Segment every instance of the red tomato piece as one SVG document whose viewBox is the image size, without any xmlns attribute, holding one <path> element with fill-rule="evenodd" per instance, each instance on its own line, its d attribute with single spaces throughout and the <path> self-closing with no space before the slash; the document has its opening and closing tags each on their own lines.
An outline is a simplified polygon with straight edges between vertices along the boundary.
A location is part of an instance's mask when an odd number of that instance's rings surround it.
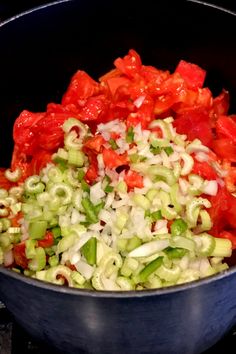
<svg viewBox="0 0 236 354">
<path fill-rule="evenodd" d="M 103 155 L 103 160 L 106 167 L 111 168 L 115 168 L 119 166 L 126 165 L 128 164 L 127 155 L 125 154 L 120 155 L 118 154 L 113 150 L 104 148 L 102 153 Z"/>
<path fill-rule="evenodd" d="M 117 58 L 114 62 L 114 64 L 116 67 L 118 69 L 124 74 L 131 78 L 135 76 L 140 72 L 142 65 L 142 63 L 140 57 L 136 51 L 132 49 L 130 49 L 128 55 L 124 56 L 124 58 Z"/>
<path fill-rule="evenodd" d="M 216 196 L 212 196 L 208 198 L 210 201 L 212 206 L 208 211 L 210 215 L 211 219 L 213 223 L 213 226 L 210 232 L 213 236 L 217 237 L 221 234 L 219 233 L 226 228 L 236 228 L 236 199 L 231 193 L 230 194 L 224 186 L 223 188 L 219 188 L 218 192 Z"/>
<path fill-rule="evenodd" d="M 32 130 L 35 136 L 35 140 L 37 141 L 37 146 L 45 150 L 54 151 L 59 147 L 63 145 L 64 137 L 64 133 L 62 129 L 62 125 L 71 115 L 67 113 L 60 113 L 56 114 L 51 112 L 51 114 L 47 114 L 41 119 L 35 125 Z"/>
<path fill-rule="evenodd" d="M 86 72 L 79 70 L 73 75 L 68 88 L 62 99 L 62 105 L 72 104 L 79 105 L 79 100 L 84 100 L 90 97 L 94 94 L 99 92 L 99 84 L 90 77 Z"/>
<path fill-rule="evenodd" d="M 198 65 L 187 62 L 183 60 L 180 60 L 175 71 L 176 72 L 180 74 L 185 81 L 188 87 L 192 89 L 195 89 L 200 88 L 203 86 L 206 74 L 206 71 L 199 67 Z"/>
<path fill-rule="evenodd" d="M 226 159 L 232 162 L 236 162 L 236 146 L 234 142 L 233 141 L 226 138 L 223 138 L 219 139 L 215 139 L 212 144 L 212 147 L 215 153 L 220 157 L 224 159 Z"/>
<path fill-rule="evenodd" d="M 52 152 L 41 149 L 40 148 L 34 155 L 31 161 L 28 166 L 28 174 L 30 175 L 39 174 L 42 168 L 44 168 L 47 164 L 51 162 L 52 156 Z"/>
<path fill-rule="evenodd" d="M 89 184 L 93 184 L 96 179 L 98 176 L 98 169 L 97 154 L 93 153 L 95 152 L 91 150 L 87 150 L 86 153 L 88 157 L 89 161 L 89 167 L 84 177 L 85 181 Z"/>
<path fill-rule="evenodd" d="M 208 162 L 204 161 L 200 162 L 195 160 L 193 168 L 191 172 L 192 173 L 196 174 L 207 180 L 214 180 L 218 178 L 218 176 L 215 170 L 210 166 Z"/>
<path fill-rule="evenodd" d="M 97 153 L 99 153 L 100 152 L 103 145 L 106 141 L 105 140 L 102 136 L 103 135 L 95 135 L 84 142 L 83 147 L 84 152 L 86 153 L 87 149 L 91 150 Z"/>
<path fill-rule="evenodd" d="M 23 214 L 22 212 L 18 212 L 12 219 L 11 217 L 11 226 L 14 227 L 19 227 L 20 225 L 19 220 L 23 218 Z"/>
<path fill-rule="evenodd" d="M 228 116 L 221 116 L 217 119 L 216 124 L 216 131 L 219 138 L 221 137 L 226 138 L 227 138 L 235 143 L 236 143 L 236 121 L 230 117 Z"/>
<path fill-rule="evenodd" d="M 14 124 L 13 131 L 13 137 L 14 141 L 19 147 L 21 151 L 27 154 L 33 154 L 35 150 L 37 147 L 37 142 L 35 138 L 35 135 L 32 129 L 37 123 L 40 120 L 45 116 L 45 113 L 33 113 L 26 110 L 23 110 L 19 116 L 16 120 Z"/>
<path fill-rule="evenodd" d="M 207 110 L 199 109 L 190 110 L 178 115 L 173 123 L 176 128 L 178 133 L 182 134 L 186 134 L 189 140 L 193 140 L 197 138 L 200 139 L 203 144 L 209 147 L 213 146 L 212 145 L 213 139 L 213 134 L 210 121 L 209 113 Z"/>
<path fill-rule="evenodd" d="M 28 267 L 28 260 L 26 256 L 25 251 L 26 246 L 24 241 L 18 244 L 15 244 L 13 247 L 13 253 L 15 264 L 19 266 L 24 269 L 27 269 Z"/>
<path fill-rule="evenodd" d="M 96 120 L 98 119 L 100 114 L 105 112 L 107 109 L 107 103 L 105 97 L 106 96 L 101 95 L 100 96 L 92 97 L 88 98 L 88 99 L 80 114 L 80 120 L 85 122 L 90 121 Z"/>
<path fill-rule="evenodd" d="M 229 108 L 229 92 L 225 90 L 223 90 L 217 97 L 213 99 L 213 109 L 214 113 L 218 116 L 223 115 L 227 115 Z"/>
<path fill-rule="evenodd" d="M 42 240 L 38 240 L 37 243 L 39 248 L 40 247 L 47 248 L 52 246 L 54 243 L 54 237 L 52 232 L 48 231 L 45 234 L 44 238 Z"/>
<path fill-rule="evenodd" d="M 135 171 L 130 170 L 125 173 L 124 180 L 126 183 L 129 189 L 138 188 L 143 188 L 144 186 L 143 181 L 143 177 Z"/>
<path fill-rule="evenodd" d="M 130 80 L 128 78 L 124 77 L 111 77 L 113 78 L 109 78 L 106 82 L 112 95 L 113 96 L 114 96 L 117 90 L 120 86 L 128 85 L 130 84 Z"/>
</svg>

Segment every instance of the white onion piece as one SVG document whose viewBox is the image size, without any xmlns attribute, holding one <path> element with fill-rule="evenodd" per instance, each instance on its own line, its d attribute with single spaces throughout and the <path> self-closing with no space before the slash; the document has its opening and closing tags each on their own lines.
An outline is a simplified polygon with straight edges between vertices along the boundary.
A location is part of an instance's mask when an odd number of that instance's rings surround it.
<svg viewBox="0 0 236 354">
<path fill-rule="evenodd" d="M 212 180 L 208 181 L 205 181 L 204 184 L 203 189 L 203 193 L 207 194 L 208 195 L 215 196 L 217 194 L 218 190 L 218 184 L 216 180 Z"/>
<path fill-rule="evenodd" d="M 144 101 L 146 97 L 145 95 L 141 95 L 143 96 L 139 96 L 133 103 L 137 108 L 140 108 Z"/>
<path fill-rule="evenodd" d="M 13 264 L 14 260 L 13 252 L 14 251 L 10 250 L 4 253 L 4 266 L 7 267 Z"/>
<path fill-rule="evenodd" d="M 169 240 L 167 239 L 163 239 L 161 240 L 157 240 L 146 243 L 142 245 L 131 251 L 128 255 L 130 257 L 143 257 L 150 256 L 155 253 L 163 250 L 169 246 Z"/>
<path fill-rule="evenodd" d="M 75 266 L 78 272 L 80 272 L 83 277 L 84 275 L 84 278 L 88 280 L 89 278 L 90 280 L 92 276 L 94 271 L 94 268 L 85 262 L 81 260 L 79 261 L 75 264 Z"/>
</svg>

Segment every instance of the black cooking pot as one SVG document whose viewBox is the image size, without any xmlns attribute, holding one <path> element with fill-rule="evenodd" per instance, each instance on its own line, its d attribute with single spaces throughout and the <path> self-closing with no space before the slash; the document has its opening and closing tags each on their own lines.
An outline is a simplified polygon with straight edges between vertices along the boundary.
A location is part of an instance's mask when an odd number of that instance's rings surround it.
<svg viewBox="0 0 236 354">
<path fill-rule="evenodd" d="M 112 68 L 112 62 L 116 57 L 125 55 L 131 47 L 136 49 L 141 56 L 144 64 L 156 66 L 160 68 L 173 70 L 181 58 L 198 64 L 208 72 L 206 85 L 210 86 L 214 95 L 218 95 L 223 87 L 231 92 L 231 111 L 236 111 L 236 70 L 236 48 L 235 44 L 236 24 L 235 14 L 206 4 L 200 1 L 145 0 L 141 3 L 137 1 L 82 0 L 75 1 L 63 0 L 39 8 L 11 19 L 0 27 L 0 114 L 1 120 L 0 139 L 1 145 L 0 166 L 9 166 L 12 149 L 12 128 L 14 120 L 21 110 L 44 111 L 48 102 L 59 102 L 72 74 L 79 68 L 85 70 L 95 78 Z M 22 326 L 32 335 L 41 340 L 46 341 L 64 353 L 123 354 L 151 353 L 182 354 L 201 353 L 219 340 L 236 322 L 236 269 L 234 265 L 230 270 L 203 280 L 165 289 L 134 292 L 99 292 L 66 288 L 37 281 L 0 267 L 0 298 Z"/>
</svg>

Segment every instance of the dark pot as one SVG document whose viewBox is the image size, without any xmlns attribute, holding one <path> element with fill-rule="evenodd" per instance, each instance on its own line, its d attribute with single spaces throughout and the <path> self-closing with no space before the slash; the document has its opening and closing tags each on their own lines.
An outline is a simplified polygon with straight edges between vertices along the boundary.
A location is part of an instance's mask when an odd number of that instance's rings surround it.
<svg viewBox="0 0 236 354">
<path fill-rule="evenodd" d="M 22 109 L 37 111 L 44 110 L 48 102 L 59 102 L 72 74 L 79 68 L 85 70 L 96 78 L 111 68 L 114 59 L 125 54 L 132 47 L 140 53 L 144 63 L 172 70 L 181 58 L 198 64 L 208 71 L 207 84 L 216 96 L 223 87 L 229 90 L 232 98 L 236 98 L 236 48 L 235 44 L 236 26 L 235 14 L 196 1 L 146 0 L 141 6 L 138 1 L 98 1 L 94 0 L 79 1 L 62 0 L 18 16 L 3 24 L 0 28 L 1 60 L 0 73 L 0 111 L 1 121 L 0 140 L 4 154 L 0 153 L 0 166 L 9 166 L 12 149 L 12 128 L 14 120 Z M 216 343 L 236 322 L 236 271 L 235 266 L 224 273 L 196 282 L 167 289 L 125 293 L 99 292 L 71 289 L 44 283 L 24 277 L 0 266 L 0 298 L 22 326 L 33 336 L 48 343 L 66 353 L 114 354 L 123 353 L 131 354 L 146 353 L 167 354 L 200 353 Z M 235 112 L 236 106 L 232 100 L 230 109 Z"/>
</svg>

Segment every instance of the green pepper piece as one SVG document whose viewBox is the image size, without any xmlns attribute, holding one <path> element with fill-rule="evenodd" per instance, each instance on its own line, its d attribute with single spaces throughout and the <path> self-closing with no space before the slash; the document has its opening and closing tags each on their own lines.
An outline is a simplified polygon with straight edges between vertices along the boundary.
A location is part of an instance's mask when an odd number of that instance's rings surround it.
<svg viewBox="0 0 236 354">
<path fill-rule="evenodd" d="M 83 254 L 86 259 L 88 263 L 88 264 L 92 265 L 96 264 L 97 245 L 97 240 L 94 236 L 87 241 L 81 249 Z"/>
<path fill-rule="evenodd" d="M 140 282 L 145 282 L 147 281 L 149 276 L 154 272 L 161 266 L 163 261 L 163 257 L 158 257 L 146 265 L 144 269 L 139 273 L 139 278 Z"/>
<path fill-rule="evenodd" d="M 172 248 L 170 247 L 166 249 L 165 252 L 167 255 L 169 259 L 176 259 L 181 258 L 186 254 L 187 250 L 182 248 Z"/>
<path fill-rule="evenodd" d="M 187 224 L 184 220 L 180 218 L 181 219 L 176 219 L 171 225 L 171 232 L 172 236 L 179 236 L 183 234 L 187 229 L 188 228 Z"/>
<path fill-rule="evenodd" d="M 86 214 L 87 220 L 92 223 L 96 223 L 98 222 L 98 218 L 97 216 L 98 212 L 97 211 L 92 203 L 89 198 L 85 198 L 83 199 L 82 199 L 81 203 L 83 207 Z"/>
</svg>

